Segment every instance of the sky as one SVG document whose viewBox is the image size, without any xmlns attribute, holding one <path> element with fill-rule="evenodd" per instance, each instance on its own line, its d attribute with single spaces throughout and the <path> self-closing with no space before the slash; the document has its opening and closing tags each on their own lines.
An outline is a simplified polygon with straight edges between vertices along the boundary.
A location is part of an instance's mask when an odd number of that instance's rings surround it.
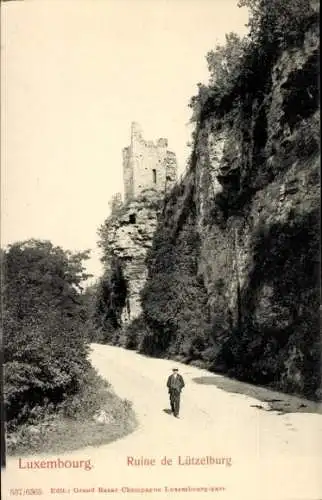
<svg viewBox="0 0 322 500">
<path fill-rule="evenodd" d="M 247 10 L 237 8 L 237 0 L 25 0 L 3 3 L 1 9 L 1 246 L 30 238 L 49 239 L 55 244 L 74 251 L 91 249 L 93 255 L 86 268 L 97 277 L 102 272 L 97 245 L 97 230 L 109 214 L 109 200 L 114 193 L 123 191 L 122 166 L 122 149 L 129 144 L 131 121 L 141 123 L 145 139 L 152 140 L 167 136 L 170 149 L 176 153 L 181 174 L 184 170 L 189 153 L 187 143 L 191 137 L 189 100 L 197 91 L 197 83 L 208 81 L 206 53 L 224 40 L 225 34 L 232 31 L 242 34 L 246 33 Z"/>
</svg>

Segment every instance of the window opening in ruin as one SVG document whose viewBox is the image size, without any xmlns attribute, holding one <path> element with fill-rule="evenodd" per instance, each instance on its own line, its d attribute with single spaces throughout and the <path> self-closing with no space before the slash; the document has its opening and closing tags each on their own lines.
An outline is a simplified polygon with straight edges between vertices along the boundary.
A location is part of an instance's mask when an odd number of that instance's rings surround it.
<svg viewBox="0 0 322 500">
<path fill-rule="evenodd" d="M 156 173 L 156 169 L 154 169 L 152 170 L 153 178 L 153 183 L 156 184 L 157 178 Z"/>
<path fill-rule="evenodd" d="M 129 223 L 134 224 L 136 223 L 136 215 L 137 214 L 133 213 L 129 215 Z"/>
</svg>

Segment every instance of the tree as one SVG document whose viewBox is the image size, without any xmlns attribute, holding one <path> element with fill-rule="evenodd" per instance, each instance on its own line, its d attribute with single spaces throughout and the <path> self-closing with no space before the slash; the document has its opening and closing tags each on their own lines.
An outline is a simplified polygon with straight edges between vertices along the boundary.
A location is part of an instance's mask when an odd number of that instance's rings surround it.
<svg viewBox="0 0 322 500">
<path fill-rule="evenodd" d="M 108 340 L 110 335 L 113 331 L 121 326 L 121 314 L 126 304 L 127 290 L 127 282 L 124 276 L 122 267 L 120 261 L 116 257 L 110 258 L 110 266 L 105 272 L 102 278 L 100 280 L 96 292 L 95 323 L 98 328 L 102 328 L 104 332 L 104 336 L 105 340 Z"/>
<path fill-rule="evenodd" d="M 279 46 L 284 48 L 285 44 L 299 39 L 307 29 L 307 22 L 316 15 L 316 10 L 314 7 L 314 2 L 310 0 L 239 0 L 238 6 L 242 7 L 246 6 L 249 10 L 250 14 L 249 26 L 250 30 L 250 37 L 252 41 L 266 49 L 271 45 Z"/>
<path fill-rule="evenodd" d="M 236 80 L 236 76 L 238 76 L 241 70 L 243 62 L 243 58 L 247 45 L 247 39 L 239 37 L 238 35 L 233 32 L 225 35 L 226 40 L 224 45 L 217 45 L 215 49 L 208 52 L 206 57 L 210 74 L 210 80 L 209 82 L 210 86 L 215 87 L 219 90 L 220 89 L 226 93 L 232 88 Z"/>
<path fill-rule="evenodd" d="M 48 310 L 58 308 L 67 315 L 75 310 L 74 306 L 77 302 L 77 298 L 82 289 L 82 282 L 89 277 L 84 268 L 82 262 L 89 258 L 88 252 L 74 254 L 59 247 L 55 247 L 48 241 L 29 240 L 25 242 L 11 245 L 5 253 L 4 263 L 5 289 L 5 302 L 10 310 L 11 315 L 21 320 L 31 317 L 39 319 L 48 314 Z"/>
<path fill-rule="evenodd" d="M 192 98 L 189 105 L 193 110 L 191 121 L 195 122 L 199 121 L 202 113 L 205 112 L 207 107 L 210 102 L 212 107 L 219 106 L 223 97 L 231 93 L 242 71 L 244 58 L 249 41 L 246 37 L 242 38 L 234 33 L 228 33 L 224 45 L 217 45 L 214 50 L 209 51 L 206 58 L 210 75 L 208 85 L 198 83 L 198 95 Z"/>
<path fill-rule="evenodd" d="M 28 419 L 34 407 L 43 406 L 48 403 L 58 404 L 69 394 L 77 393 L 89 364 L 87 360 L 88 348 L 83 328 L 84 317 L 84 302 L 82 294 L 82 283 L 88 276 L 82 262 L 88 258 L 88 252 L 73 253 L 54 246 L 48 241 L 29 240 L 10 245 L 3 255 L 3 304 L 2 317 L 4 329 L 5 397 L 7 420 L 13 425 Z"/>
</svg>

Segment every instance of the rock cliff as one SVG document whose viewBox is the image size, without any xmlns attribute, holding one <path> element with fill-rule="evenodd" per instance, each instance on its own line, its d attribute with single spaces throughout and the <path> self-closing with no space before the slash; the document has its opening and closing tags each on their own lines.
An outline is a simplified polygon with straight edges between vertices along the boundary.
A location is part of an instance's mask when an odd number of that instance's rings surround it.
<svg viewBox="0 0 322 500">
<path fill-rule="evenodd" d="M 151 189 L 146 189 L 139 196 L 124 204 L 120 203 L 113 211 L 112 215 L 106 220 L 101 231 L 101 236 L 104 242 L 103 248 L 105 257 L 104 258 L 106 267 L 111 269 L 116 262 L 121 266 L 123 277 L 126 281 L 127 285 L 126 301 L 121 316 L 121 321 L 123 326 L 138 317 L 141 313 L 141 306 L 140 293 L 144 285 L 147 274 L 146 257 L 148 249 L 152 246 L 152 241 L 157 225 L 157 217 L 162 206 L 163 194 Z"/>
<path fill-rule="evenodd" d="M 283 19 L 276 7 L 274 24 L 267 1 L 261 0 L 256 3 L 267 7 L 252 17 L 251 40 L 243 57 L 239 75 L 222 89 L 202 88 L 197 101 L 199 106 L 190 165 L 184 177 L 164 198 L 151 208 L 146 200 L 129 205 L 123 219 L 119 218 L 109 230 L 110 244 L 125 264 L 124 271 L 128 278 L 135 321 L 125 329 L 126 345 L 148 354 L 175 358 L 249 381 L 312 397 L 321 396 L 321 343 L 319 327 L 319 264 L 320 260 L 319 217 L 320 208 L 318 71 L 319 33 L 316 11 L 304 0 L 298 2 L 291 13 L 289 7 Z M 301 19 L 296 10 L 297 4 L 307 7 Z M 138 215 L 135 224 L 129 224 L 131 210 Z M 288 1 L 274 3 L 284 10 Z M 123 243 L 118 244 L 121 234 Z"/>
<path fill-rule="evenodd" d="M 313 21 L 306 29 L 299 43 L 286 45 L 274 54 L 257 77 L 244 77 L 240 87 L 222 98 L 218 105 L 210 98 L 203 104 L 196 129 L 194 149 L 189 170 L 183 180 L 168 197 L 163 215 L 159 221 L 148 260 L 148 279 L 142 295 L 142 301 L 145 332 L 138 336 L 138 346 L 145 353 L 178 357 L 187 362 L 193 362 L 247 380 L 310 396 L 319 394 L 320 379 L 319 288 L 319 208 L 320 204 L 318 76 L 319 34 L 317 24 Z"/>
</svg>

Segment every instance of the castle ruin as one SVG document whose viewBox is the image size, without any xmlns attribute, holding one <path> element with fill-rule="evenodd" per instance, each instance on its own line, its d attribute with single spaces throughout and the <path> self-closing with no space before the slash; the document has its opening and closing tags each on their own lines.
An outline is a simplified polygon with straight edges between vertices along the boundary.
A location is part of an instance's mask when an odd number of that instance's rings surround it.
<svg viewBox="0 0 322 500">
<path fill-rule="evenodd" d="M 156 143 L 144 140 L 140 126 L 134 121 L 131 126 L 131 144 L 123 149 L 123 167 L 124 203 L 120 193 L 116 193 L 110 202 L 111 217 L 107 221 L 109 229 L 105 232 L 106 238 L 105 257 L 106 263 L 112 256 L 117 258 L 121 265 L 128 287 L 127 303 L 122 314 L 122 324 L 127 323 L 138 317 L 142 312 L 140 294 L 147 277 L 147 270 L 145 261 L 147 253 L 152 244 L 154 234 L 157 227 L 157 220 L 163 196 L 173 187 L 177 180 L 177 162 L 175 153 L 168 150 L 168 140 L 163 138 L 158 139 Z"/>
<path fill-rule="evenodd" d="M 131 129 L 131 144 L 123 149 L 123 167 L 124 199 L 125 203 L 139 196 L 143 191 L 152 189 L 160 193 L 165 193 L 169 191 L 177 180 L 177 162 L 175 153 L 168 150 L 168 143 L 167 139 L 163 138 L 158 139 L 156 143 L 144 140 L 140 126 L 137 122 L 132 122 Z"/>
</svg>

